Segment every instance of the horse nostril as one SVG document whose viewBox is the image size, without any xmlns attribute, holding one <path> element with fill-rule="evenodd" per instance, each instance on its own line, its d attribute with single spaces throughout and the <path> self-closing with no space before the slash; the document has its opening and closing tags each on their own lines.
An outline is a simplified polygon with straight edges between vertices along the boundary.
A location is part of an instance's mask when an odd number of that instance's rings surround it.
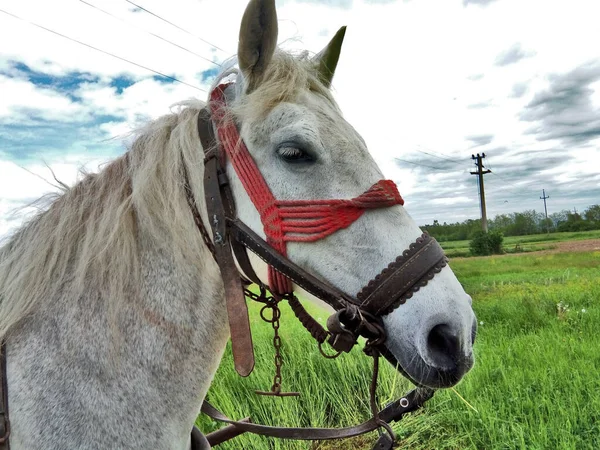
<svg viewBox="0 0 600 450">
<path fill-rule="evenodd" d="M 460 354 L 461 348 L 459 338 L 449 325 L 445 324 L 438 324 L 431 329 L 427 339 L 429 356 L 434 364 L 441 369 L 451 370 L 455 368 Z"/>
</svg>

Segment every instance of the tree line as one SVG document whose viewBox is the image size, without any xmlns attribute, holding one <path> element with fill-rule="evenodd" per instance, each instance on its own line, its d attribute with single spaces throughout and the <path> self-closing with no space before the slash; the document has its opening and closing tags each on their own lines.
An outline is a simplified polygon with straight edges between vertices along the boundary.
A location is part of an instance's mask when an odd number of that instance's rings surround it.
<svg viewBox="0 0 600 450">
<path fill-rule="evenodd" d="M 573 211 L 564 210 L 550 214 L 546 220 L 544 213 L 539 213 L 533 210 L 496 215 L 492 220 L 488 220 L 488 230 L 500 232 L 505 236 L 517 236 L 550 232 L 562 232 L 585 231 L 600 229 L 600 203 L 589 207 L 581 213 Z M 462 222 L 440 224 L 437 220 L 430 224 L 421 227 L 427 231 L 439 241 L 448 241 L 472 239 L 478 231 L 482 229 L 480 219 L 469 219 Z"/>
</svg>

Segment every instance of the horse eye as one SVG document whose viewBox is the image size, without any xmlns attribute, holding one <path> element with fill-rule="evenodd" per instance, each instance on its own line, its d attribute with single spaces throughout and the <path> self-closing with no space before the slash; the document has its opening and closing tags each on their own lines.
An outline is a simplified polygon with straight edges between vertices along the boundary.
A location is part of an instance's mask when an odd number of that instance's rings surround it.
<svg viewBox="0 0 600 450">
<path fill-rule="evenodd" d="M 277 151 L 278 155 L 285 161 L 289 163 L 314 162 L 314 157 L 303 149 L 295 147 L 289 147 L 280 147 Z"/>
</svg>

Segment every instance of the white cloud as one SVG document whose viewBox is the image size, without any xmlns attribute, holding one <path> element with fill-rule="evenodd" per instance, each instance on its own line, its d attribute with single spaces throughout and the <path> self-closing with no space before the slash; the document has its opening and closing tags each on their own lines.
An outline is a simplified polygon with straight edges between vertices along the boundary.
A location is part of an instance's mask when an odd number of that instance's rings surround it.
<svg viewBox="0 0 600 450">
<path fill-rule="evenodd" d="M 60 192 L 57 182 L 54 178 L 67 185 L 72 185 L 79 179 L 81 170 L 89 172 L 97 172 L 105 161 L 86 155 L 70 155 L 66 158 L 61 157 L 59 161 L 48 160 L 46 164 L 38 163 L 34 164 L 20 165 L 10 161 L 0 159 L 0 239 L 37 212 L 37 208 L 28 207 L 38 199 L 47 194 Z"/>
<path fill-rule="evenodd" d="M 455 205 L 459 204 L 472 203 L 472 199 L 467 197 L 462 196 L 464 197 L 451 197 L 432 199 L 431 203 L 435 205 Z"/>
<path fill-rule="evenodd" d="M 0 103 L 0 119 L 5 123 L 22 123 L 28 119 L 28 111 L 35 111 L 37 117 L 47 120 L 52 120 L 59 111 L 63 121 L 76 121 L 84 119 L 81 114 L 83 109 L 81 105 L 72 101 L 67 96 L 62 95 L 51 89 L 41 88 L 28 81 L 10 78 L 0 75 L 0 92 L 2 92 L 2 100 Z"/>
</svg>

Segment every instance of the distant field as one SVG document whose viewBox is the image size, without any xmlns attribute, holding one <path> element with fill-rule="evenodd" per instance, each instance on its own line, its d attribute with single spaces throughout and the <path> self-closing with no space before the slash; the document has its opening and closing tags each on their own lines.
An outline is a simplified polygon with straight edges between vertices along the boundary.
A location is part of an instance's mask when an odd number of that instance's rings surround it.
<svg viewBox="0 0 600 450">
<path fill-rule="evenodd" d="M 577 232 L 567 232 L 505 237 L 503 244 L 504 249 L 508 253 L 528 252 L 542 250 L 546 250 L 555 248 L 557 243 L 565 241 L 575 240 L 596 239 L 600 238 L 600 230 Z M 469 247 L 469 240 L 463 240 L 459 241 L 449 241 L 440 243 L 449 257 L 466 257 L 470 256 Z"/>
<path fill-rule="evenodd" d="M 477 361 L 474 370 L 455 388 L 476 410 L 471 409 L 451 390 L 439 391 L 421 412 L 407 417 L 394 427 L 401 439 L 401 449 L 599 449 L 600 442 L 600 251 L 577 253 L 525 254 L 453 260 L 451 265 L 467 292 L 472 295 L 480 324 L 476 346 Z M 250 415 L 256 421 L 271 424 L 294 426 L 336 426 L 349 425 L 369 418 L 368 386 L 371 369 L 369 361 L 358 349 L 332 362 L 320 356 L 313 342 L 284 306 L 282 331 L 286 361 L 283 372 L 284 388 L 303 392 L 301 397 L 284 399 L 259 397 L 253 393 L 253 389 L 268 389 L 272 383 L 273 365 L 270 327 L 256 321 L 257 309 L 253 308 L 253 327 L 258 367 L 250 377 L 243 379 L 234 374 L 229 348 L 207 397 L 235 419 Z M 300 442 L 271 440 L 243 435 L 220 449 L 370 449 L 375 436 L 318 445 Z M 385 363 L 379 390 L 382 404 L 411 389 L 409 384 Z M 217 426 L 202 416 L 198 422 L 206 432 Z"/>
</svg>

